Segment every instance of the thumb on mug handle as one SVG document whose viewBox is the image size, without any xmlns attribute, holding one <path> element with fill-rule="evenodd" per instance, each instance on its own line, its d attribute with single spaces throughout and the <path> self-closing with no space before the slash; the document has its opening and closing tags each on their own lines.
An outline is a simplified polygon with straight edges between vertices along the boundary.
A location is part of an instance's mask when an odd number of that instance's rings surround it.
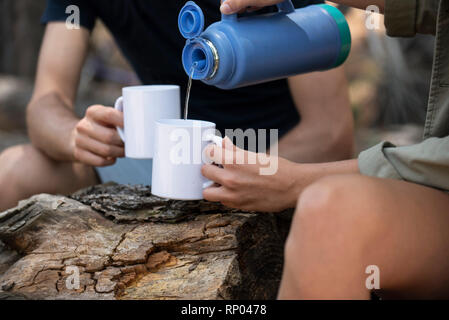
<svg viewBox="0 0 449 320">
<path fill-rule="evenodd" d="M 210 141 L 215 144 L 219 147 L 222 148 L 223 144 L 223 138 L 220 137 L 215 135 L 210 135 L 205 139 L 208 141 Z M 203 184 L 203 189 L 205 189 L 211 187 L 216 182 L 212 181 L 208 181 Z"/>
<path fill-rule="evenodd" d="M 223 144 L 223 138 L 220 137 L 216 135 L 208 135 L 207 137 L 207 141 L 210 141 L 219 147 L 222 148 Z"/>
<path fill-rule="evenodd" d="M 116 101 L 114 107 L 117 110 L 123 113 L 123 97 L 119 97 Z M 120 137 L 123 142 L 125 142 L 125 137 L 124 130 L 121 128 L 117 126 L 116 128 Z"/>
</svg>

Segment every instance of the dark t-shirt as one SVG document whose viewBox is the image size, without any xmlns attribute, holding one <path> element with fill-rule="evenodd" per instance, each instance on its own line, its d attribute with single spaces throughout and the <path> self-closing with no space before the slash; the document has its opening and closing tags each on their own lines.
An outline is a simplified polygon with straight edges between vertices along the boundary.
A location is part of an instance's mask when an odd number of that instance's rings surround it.
<svg viewBox="0 0 449 320">
<path fill-rule="evenodd" d="M 143 84 L 178 84 L 181 88 L 183 102 L 188 78 L 182 67 L 181 54 L 186 41 L 179 33 L 177 21 L 178 13 L 186 1 L 160 0 L 48 0 L 46 9 L 42 18 L 43 23 L 54 21 L 65 21 L 69 15 L 65 12 L 68 5 L 77 5 L 80 10 L 80 24 L 91 31 L 97 18 L 101 19 L 111 32 L 121 50 L 132 66 Z M 292 99 L 285 79 L 233 90 L 223 90 L 194 80 L 190 103 L 189 118 L 215 122 L 222 135 L 225 129 L 240 128 L 244 130 L 250 128 L 279 129 L 279 137 L 294 127 L 299 122 L 299 116 Z M 220 19 L 219 0 L 195 0 L 205 13 L 206 27 Z M 322 0 L 293 0 L 296 7 L 323 2 Z M 268 8 L 264 10 L 275 10 L 275 8 Z"/>
</svg>

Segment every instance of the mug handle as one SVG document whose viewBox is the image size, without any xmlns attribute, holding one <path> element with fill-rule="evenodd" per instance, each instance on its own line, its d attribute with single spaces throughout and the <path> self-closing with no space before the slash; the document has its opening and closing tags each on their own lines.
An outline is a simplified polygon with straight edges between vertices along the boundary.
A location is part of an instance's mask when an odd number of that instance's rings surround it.
<svg viewBox="0 0 449 320">
<path fill-rule="evenodd" d="M 214 135 L 211 134 L 206 137 L 206 141 L 209 141 L 213 143 L 219 147 L 222 148 L 223 142 L 223 138 L 222 138 L 218 136 Z"/>
<path fill-rule="evenodd" d="M 114 107 L 117 110 L 123 113 L 123 97 L 119 97 L 116 101 Z M 125 142 L 125 136 L 124 131 L 122 128 L 118 127 L 116 127 L 118 133 L 122 141 Z"/>
<path fill-rule="evenodd" d="M 206 137 L 206 141 L 209 141 L 221 148 L 223 144 L 223 138 L 220 137 L 215 135 L 210 135 Z M 208 181 L 203 184 L 203 189 L 205 189 L 210 187 L 216 182 L 212 181 Z"/>
</svg>

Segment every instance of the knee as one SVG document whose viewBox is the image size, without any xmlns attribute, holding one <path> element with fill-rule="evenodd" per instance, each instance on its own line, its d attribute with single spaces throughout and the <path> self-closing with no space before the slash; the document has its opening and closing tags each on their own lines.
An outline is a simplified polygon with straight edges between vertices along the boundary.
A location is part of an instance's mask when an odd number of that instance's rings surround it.
<svg viewBox="0 0 449 320">
<path fill-rule="evenodd" d="M 0 155 L 0 190 L 1 196 L 8 194 L 11 197 L 16 197 L 26 186 L 22 184 L 26 180 L 23 176 L 24 169 L 26 165 L 27 161 L 32 161 L 33 154 L 36 152 L 32 145 L 20 145 L 11 147 L 3 151 Z"/>
<path fill-rule="evenodd" d="M 364 247 L 372 241 L 376 228 L 381 222 L 379 217 L 369 212 L 369 197 L 371 178 L 358 175 L 343 175 L 323 178 L 306 188 L 298 199 L 297 206 L 285 250 L 286 256 L 298 253 L 298 247 L 306 246 L 315 250 L 323 251 L 327 249 L 335 251 L 345 250 L 357 246 Z"/>
</svg>

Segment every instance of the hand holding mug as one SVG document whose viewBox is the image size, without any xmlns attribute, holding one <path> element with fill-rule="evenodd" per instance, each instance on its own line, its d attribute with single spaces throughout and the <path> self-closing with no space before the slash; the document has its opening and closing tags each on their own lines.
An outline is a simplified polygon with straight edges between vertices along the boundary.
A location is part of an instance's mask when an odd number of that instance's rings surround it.
<svg viewBox="0 0 449 320">
<path fill-rule="evenodd" d="M 206 200 L 214 202 L 220 202 L 226 206 L 250 211 L 269 212 L 278 212 L 295 206 L 302 189 L 311 183 L 311 177 L 314 173 L 307 164 L 297 164 L 276 156 L 263 154 L 257 154 L 236 147 L 229 138 L 224 138 L 222 147 L 215 145 L 207 146 L 206 153 L 211 161 L 216 164 L 207 164 L 202 167 L 202 175 L 216 183 L 203 191 L 203 195 Z M 261 174 L 261 169 L 273 166 L 277 168 L 271 175 Z M 302 176 L 301 180 L 296 180 L 295 176 Z M 254 162 L 248 159 L 256 160 Z"/>
<path fill-rule="evenodd" d="M 84 118 L 77 123 L 72 132 L 71 143 L 73 152 L 73 156 L 76 161 L 92 166 L 108 166 L 114 164 L 117 158 L 124 156 L 124 148 L 123 143 L 115 127 L 123 127 L 123 114 L 113 108 L 100 105 L 93 105 L 88 108 Z"/>
</svg>

